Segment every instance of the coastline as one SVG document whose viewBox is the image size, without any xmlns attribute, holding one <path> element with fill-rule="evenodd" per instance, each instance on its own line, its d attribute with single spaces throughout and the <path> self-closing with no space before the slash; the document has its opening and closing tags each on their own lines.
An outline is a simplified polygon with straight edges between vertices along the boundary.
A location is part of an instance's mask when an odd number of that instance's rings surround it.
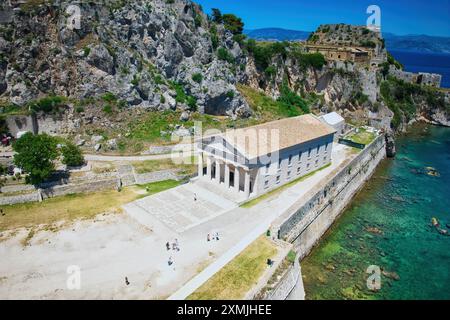
<svg viewBox="0 0 450 320">
<path fill-rule="evenodd" d="M 449 272 L 445 267 L 450 257 L 444 249 L 450 238 L 439 234 L 430 225 L 431 218 L 435 216 L 444 228 L 450 218 L 444 211 L 449 205 L 450 190 L 444 183 L 450 174 L 448 167 L 450 155 L 444 151 L 450 144 L 450 128 L 416 124 L 408 129 L 406 134 L 399 135 L 398 140 L 399 153 L 396 159 L 387 159 L 382 162 L 371 179 L 327 232 L 312 251 L 302 262 L 303 277 L 307 299 L 413 299 L 448 298 L 448 291 L 444 290 L 445 284 L 450 278 Z M 367 289 L 366 284 L 367 277 L 366 270 L 370 265 L 379 265 L 382 270 L 382 289 L 375 293 Z M 438 160 L 427 160 L 423 158 L 423 150 L 426 158 L 432 149 L 437 147 L 442 156 L 437 156 Z M 436 167 L 440 174 L 440 178 L 426 175 L 425 166 Z"/>
</svg>

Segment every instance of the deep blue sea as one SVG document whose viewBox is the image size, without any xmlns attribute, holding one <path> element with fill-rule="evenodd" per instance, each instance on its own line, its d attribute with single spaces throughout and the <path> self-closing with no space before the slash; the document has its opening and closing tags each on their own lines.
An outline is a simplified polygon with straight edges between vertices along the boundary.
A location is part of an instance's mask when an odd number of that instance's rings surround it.
<svg viewBox="0 0 450 320">
<path fill-rule="evenodd" d="M 437 73 L 443 76 L 441 87 L 450 88 L 450 54 L 427 53 L 415 52 L 402 51 L 390 50 L 389 52 L 400 62 L 404 65 L 406 71 L 415 72 L 422 72 Z"/>
</svg>

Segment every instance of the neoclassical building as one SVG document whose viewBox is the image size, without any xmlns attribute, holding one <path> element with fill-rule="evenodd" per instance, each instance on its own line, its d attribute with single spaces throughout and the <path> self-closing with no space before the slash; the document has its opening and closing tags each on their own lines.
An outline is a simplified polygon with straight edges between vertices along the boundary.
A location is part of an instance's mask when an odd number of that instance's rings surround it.
<svg viewBox="0 0 450 320">
<path fill-rule="evenodd" d="M 225 190 L 242 195 L 246 198 L 259 196 L 327 165 L 331 162 L 331 157 L 334 137 L 336 130 L 312 115 L 305 115 L 297 117 L 285 119 L 247 128 L 226 131 L 225 133 L 203 137 L 198 142 L 198 153 L 199 159 L 198 178 L 209 183 L 221 186 Z"/>
</svg>

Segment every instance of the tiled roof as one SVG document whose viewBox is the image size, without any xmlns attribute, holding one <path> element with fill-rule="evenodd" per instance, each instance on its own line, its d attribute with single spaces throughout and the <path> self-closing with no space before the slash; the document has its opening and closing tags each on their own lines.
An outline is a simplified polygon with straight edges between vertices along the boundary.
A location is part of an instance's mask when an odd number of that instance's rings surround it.
<svg viewBox="0 0 450 320">
<path fill-rule="evenodd" d="M 309 114 L 297 117 L 284 119 L 255 126 L 241 129 L 230 130 L 221 135 L 224 139 L 249 159 L 255 158 L 279 151 L 297 145 L 325 136 L 335 133 L 335 129 L 319 120 L 317 117 Z"/>
</svg>

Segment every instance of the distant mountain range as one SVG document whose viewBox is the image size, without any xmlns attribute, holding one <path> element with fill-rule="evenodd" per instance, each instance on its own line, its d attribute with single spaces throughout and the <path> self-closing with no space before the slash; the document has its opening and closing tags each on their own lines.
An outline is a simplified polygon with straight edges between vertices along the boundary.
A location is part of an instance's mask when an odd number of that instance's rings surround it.
<svg viewBox="0 0 450 320">
<path fill-rule="evenodd" d="M 264 28 L 262 29 L 248 30 L 244 30 L 244 33 L 249 37 L 256 40 L 279 41 L 283 41 L 287 40 L 289 41 L 302 40 L 306 40 L 312 32 L 306 31 L 291 30 L 279 28 Z"/>
<path fill-rule="evenodd" d="M 390 33 L 383 33 L 383 35 L 386 40 L 386 45 L 389 50 L 397 50 L 417 52 L 444 53 L 450 53 L 450 37 L 441 37 L 422 35 L 407 35 L 401 36 Z M 277 41 L 296 41 L 306 40 L 312 32 L 307 31 L 291 30 L 279 28 L 262 28 L 264 29 L 246 30 L 243 32 L 249 37 L 256 40 Z"/>
</svg>

